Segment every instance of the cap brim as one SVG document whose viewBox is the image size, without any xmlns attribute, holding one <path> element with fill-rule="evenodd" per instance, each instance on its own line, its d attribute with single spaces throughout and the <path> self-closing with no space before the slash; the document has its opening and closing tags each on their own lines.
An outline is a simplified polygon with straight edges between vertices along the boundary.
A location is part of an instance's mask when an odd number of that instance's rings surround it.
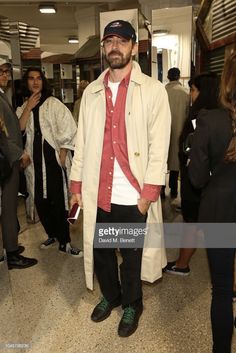
<svg viewBox="0 0 236 353">
<path fill-rule="evenodd" d="M 101 42 L 102 42 L 107 38 L 113 36 L 120 37 L 118 38 L 123 38 L 127 40 L 128 40 L 132 39 L 129 37 L 120 35 L 116 33 L 111 33 L 106 35 L 102 38 Z"/>
<path fill-rule="evenodd" d="M 2 66 L 6 65 L 10 67 L 12 67 L 12 64 L 8 62 L 4 63 L 0 63 L 0 66 Z"/>
</svg>

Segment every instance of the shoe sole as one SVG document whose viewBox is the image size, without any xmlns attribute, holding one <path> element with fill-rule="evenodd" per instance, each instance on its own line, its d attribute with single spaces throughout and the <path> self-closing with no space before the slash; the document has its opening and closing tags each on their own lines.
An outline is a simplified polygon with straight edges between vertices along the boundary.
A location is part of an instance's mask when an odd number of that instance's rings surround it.
<svg viewBox="0 0 236 353">
<path fill-rule="evenodd" d="M 60 253 L 64 254 L 69 255 L 75 258 L 82 258 L 84 256 L 83 251 L 79 251 L 81 252 L 77 255 L 69 253 L 65 251 L 63 251 L 59 249 L 59 253 Z"/>
<path fill-rule="evenodd" d="M 8 268 L 9 270 L 16 269 L 23 269 L 27 268 L 32 267 L 38 263 L 33 263 L 35 264 L 32 264 L 24 266 L 20 266 L 14 265 L 15 266 L 9 265 L 8 264 Z"/>
<path fill-rule="evenodd" d="M 81 255 L 82 254 L 75 255 L 68 253 L 64 253 L 68 255 L 69 255 L 74 258 L 83 258 L 83 254 Z"/>
<path fill-rule="evenodd" d="M 75 258 L 83 258 L 84 255 L 83 252 L 80 252 L 78 255 L 68 254 Z"/>
<path fill-rule="evenodd" d="M 55 242 L 47 246 L 42 245 L 41 244 L 39 248 L 42 250 L 48 249 L 55 246 L 57 243 L 57 241 L 55 241 Z"/>
<path fill-rule="evenodd" d="M 186 273 L 177 272 L 169 270 L 165 270 L 164 273 L 166 273 L 174 275 L 182 276 L 186 276 L 190 275 L 190 272 Z"/>
<path fill-rule="evenodd" d="M 138 327 L 138 325 L 136 326 L 135 327 L 131 332 L 130 330 L 129 334 L 125 335 L 123 335 L 118 332 L 119 337 L 124 338 L 131 336 L 137 329 Z"/>
</svg>

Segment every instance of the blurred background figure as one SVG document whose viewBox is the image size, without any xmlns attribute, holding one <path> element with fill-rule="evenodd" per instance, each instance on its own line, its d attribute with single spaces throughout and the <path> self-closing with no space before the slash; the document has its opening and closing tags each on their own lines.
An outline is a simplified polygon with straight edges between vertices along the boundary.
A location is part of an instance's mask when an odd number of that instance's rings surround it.
<svg viewBox="0 0 236 353">
<path fill-rule="evenodd" d="M 178 187 L 179 165 L 179 159 L 178 155 L 179 149 L 179 138 L 185 121 L 188 115 L 189 103 L 189 95 L 182 85 L 179 81 L 180 77 L 180 70 L 174 67 L 170 69 L 169 68 L 167 77 L 170 81 L 165 87 L 167 91 L 170 106 L 171 114 L 171 133 L 169 150 L 168 159 L 168 170 L 170 171 L 169 178 L 170 195 L 172 199 L 176 198 L 178 194 Z M 161 195 L 164 197 L 164 187 Z"/>
<path fill-rule="evenodd" d="M 85 89 L 89 84 L 90 83 L 86 80 L 81 80 L 83 81 L 80 81 L 78 89 L 78 99 L 75 101 L 73 111 L 73 116 L 76 122 L 77 125 L 78 123 L 79 115 L 81 100 L 83 93 Z"/>
<path fill-rule="evenodd" d="M 4 122 L 2 117 L 1 108 L 0 109 L 0 217 L 1 215 L 1 201 L 2 187 L 5 181 L 8 177 L 10 175 L 11 171 L 9 156 L 9 150 L 7 140 L 8 133 Z M 1 226 L 0 229 L 0 262 L 4 262 L 4 253 L 3 246 L 2 235 Z"/>
<path fill-rule="evenodd" d="M 192 246 L 195 242 L 197 229 L 193 223 L 198 222 L 198 212 L 200 203 L 201 191 L 193 186 L 189 178 L 187 164 L 191 147 L 191 142 L 199 113 L 201 109 L 216 109 L 219 105 L 219 79 L 216 73 L 209 72 L 200 74 L 189 81 L 191 101 L 192 106 L 190 108 L 189 116 L 185 122 L 184 127 L 179 140 L 179 154 L 181 177 L 181 209 L 184 222 L 191 224 L 185 226 L 185 233 L 183 239 L 184 247 L 180 249 L 179 256 L 177 260 L 168 263 L 165 269 L 168 273 L 180 275 L 188 275 L 190 272 L 189 264 L 192 256 L 196 249 Z M 192 244 L 191 248 L 186 247 L 186 244 Z"/>
<path fill-rule="evenodd" d="M 19 118 L 21 130 L 25 133 L 26 139 L 25 150 L 29 153 L 32 163 L 25 171 L 29 196 L 27 200 L 31 212 L 33 212 L 35 203 L 39 218 L 49 238 L 41 244 L 41 248 L 47 248 L 54 244 L 58 239 L 59 243 L 59 250 L 75 256 L 82 256 L 82 252 L 78 249 L 71 246 L 70 239 L 69 223 L 67 222 L 68 212 L 68 173 L 70 172 L 71 160 L 71 151 L 74 147 L 74 140 L 77 128 L 71 113 L 67 107 L 60 101 L 52 96 L 52 92 L 47 80 L 40 69 L 32 67 L 27 70 L 23 77 L 23 95 L 28 98 L 23 105 L 17 109 L 17 114 Z"/>
<path fill-rule="evenodd" d="M 23 151 L 21 133 L 18 120 L 16 115 L 6 96 L 5 92 L 7 89 L 9 80 L 11 79 L 11 65 L 7 60 L 0 58 L 0 113 L 4 126 L 5 136 L 7 140 L 8 154 L 9 162 L 11 169 L 9 174 L 1 185 L 1 221 L 3 246 L 6 251 L 8 268 L 11 269 L 15 268 L 22 269 L 36 265 L 38 261 L 32 258 L 28 258 L 21 255 L 24 250 L 24 247 L 18 245 L 18 234 L 19 228 L 17 216 L 17 199 L 19 183 L 19 171 L 20 165 L 24 168 L 31 162 L 28 154 Z M 0 260 L 3 260 L 2 256 Z"/>
<path fill-rule="evenodd" d="M 221 234 L 222 240 L 227 239 L 228 234 L 236 239 L 236 233 L 229 234 L 229 223 L 236 224 L 236 149 L 236 51 L 226 59 L 222 75 L 220 91 L 220 102 L 224 108 L 213 110 L 205 110 L 200 113 L 197 120 L 197 125 L 190 154 L 189 173 L 190 179 L 194 186 L 202 190 L 198 221 L 202 223 L 219 223 L 224 224 L 224 230 L 225 234 Z M 212 293 L 211 316 L 213 339 L 213 353 L 231 353 L 231 344 L 233 332 L 233 313 L 232 300 L 234 277 L 235 246 L 229 248 L 224 242 L 220 249 L 218 244 L 211 243 L 206 245 L 212 284 Z M 205 236 L 207 243 L 209 239 L 214 240 L 216 236 L 215 231 L 213 235 L 209 229 Z"/>
</svg>

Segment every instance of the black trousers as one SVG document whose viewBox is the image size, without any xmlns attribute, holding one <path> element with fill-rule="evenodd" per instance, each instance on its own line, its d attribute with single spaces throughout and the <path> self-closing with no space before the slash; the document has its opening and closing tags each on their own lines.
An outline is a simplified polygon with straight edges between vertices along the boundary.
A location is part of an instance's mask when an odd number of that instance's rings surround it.
<svg viewBox="0 0 236 353">
<path fill-rule="evenodd" d="M 64 245 L 68 242 L 70 242 L 69 223 L 67 222 L 68 212 L 65 208 L 65 204 L 63 188 L 63 182 L 62 171 L 59 165 L 55 165 L 54 169 L 50 169 L 50 173 L 47 171 L 47 198 L 43 199 L 42 180 L 38 175 L 35 179 L 35 203 L 37 210 L 39 218 L 45 230 L 49 237 L 57 238 L 60 244 Z"/>
<path fill-rule="evenodd" d="M 123 308 L 131 304 L 138 305 L 142 303 L 141 265 L 142 255 L 142 248 L 120 248 L 120 252 L 123 260 L 120 266 L 120 280 L 119 278 L 117 257 L 116 254 L 116 249 L 106 248 L 94 248 L 94 270 L 99 283 L 102 294 L 110 303 L 114 303 L 121 298 L 122 306 Z M 99 208 L 97 212 L 97 223 L 146 223 L 146 215 L 142 215 L 139 211 L 136 205 L 132 206 L 126 206 L 111 204 L 111 212 L 106 212 Z"/>
<path fill-rule="evenodd" d="M 1 198 L 2 210 L 1 220 L 2 230 L 3 246 L 7 252 L 12 252 L 17 250 L 18 246 L 18 237 L 19 225 L 17 217 L 17 203 L 19 180 L 19 162 L 15 162 L 13 166 L 12 171 L 10 175 L 2 187 L 2 194 Z"/>
<path fill-rule="evenodd" d="M 212 282 L 212 293 L 211 316 L 213 339 L 213 353 L 231 353 L 231 343 L 233 332 L 233 328 L 234 322 L 232 301 L 234 278 L 234 269 L 235 249 L 207 249 L 210 270 Z"/>
</svg>

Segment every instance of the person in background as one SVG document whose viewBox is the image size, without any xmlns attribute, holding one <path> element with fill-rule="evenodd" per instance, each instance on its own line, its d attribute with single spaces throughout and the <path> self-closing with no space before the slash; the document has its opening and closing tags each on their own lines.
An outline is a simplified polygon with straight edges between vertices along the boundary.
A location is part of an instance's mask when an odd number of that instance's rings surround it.
<svg viewBox="0 0 236 353">
<path fill-rule="evenodd" d="M 120 266 L 120 280 L 118 273 L 118 265 L 115 246 L 111 248 L 94 246 L 97 239 L 94 225 L 102 223 L 122 223 L 129 228 L 135 223 L 151 223 L 162 224 L 160 193 L 161 187 L 165 182 L 171 118 L 167 94 L 163 85 L 158 81 L 143 74 L 138 64 L 131 57 L 137 53 L 136 35 L 135 30 L 129 22 L 121 20 L 115 20 L 106 25 L 102 40 L 104 57 L 109 68 L 87 87 L 82 98 L 78 130 L 71 174 L 71 206 L 77 203 L 84 208 L 84 243 L 86 283 L 88 288 L 93 289 L 93 268 L 97 277 L 102 294 L 102 299 L 94 308 L 91 318 L 95 323 L 107 319 L 113 309 L 121 304 L 124 311 L 118 327 L 118 336 L 125 337 L 132 335 L 138 327 L 138 322 L 143 310 L 142 287 L 141 278 L 152 282 L 162 276 L 162 268 L 166 262 L 164 249 L 139 247 L 131 248 L 119 247 L 123 262 Z M 149 230 L 145 236 L 145 240 L 154 235 L 155 239 L 162 233 L 154 234 Z"/>
<path fill-rule="evenodd" d="M 184 247 L 180 249 L 179 255 L 177 260 L 169 262 L 164 270 L 168 273 L 172 274 L 185 276 L 190 274 L 190 270 L 189 263 L 196 249 L 195 249 L 194 245 L 196 241 L 197 231 L 196 223 L 198 220 L 198 212 L 200 203 L 201 191 L 193 186 L 189 178 L 187 164 L 189 156 L 189 149 L 192 148 L 188 144 L 191 140 L 196 124 L 201 109 L 216 109 L 219 105 L 219 79 L 216 73 L 208 72 L 210 73 L 202 73 L 196 76 L 189 81 L 191 101 L 191 104 L 189 116 L 186 120 L 179 140 L 179 152 L 181 183 L 181 210 L 184 222 L 188 223 L 184 226 L 184 235 L 182 241 Z M 192 244 L 192 247 L 187 247 L 187 244 Z"/>
<path fill-rule="evenodd" d="M 1 106 L 0 108 L 0 217 L 1 215 L 1 202 L 2 188 L 6 179 L 10 176 L 11 172 L 10 159 L 10 153 L 7 138 L 9 135 L 6 128 L 4 121 L 2 117 L 4 113 L 1 113 Z M 0 226 L 0 263 L 4 261 L 4 253 L 2 237 L 2 231 Z"/>
<path fill-rule="evenodd" d="M 213 234 L 210 226 L 205 233 L 207 245 L 207 252 L 211 276 L 212 286 L 211 318 L 213 339 L 213 353 L 231 353 L 231 346 L 234 320 L 233 315 L 232 299 L 234 278 L 234 268 L 236 235 L 234 229 L 231 234 L 229 224 L 236 224 L 236 107 L 236 51 L 226 59 L 222 75 L 220 89 L 220 101 L 223 107 L 219 109 L 211 110 L 205 110 L 200 113 L 197 120 L 197 126 L 194 134 L 192 147 L 190 154 L 189 173 L 190 179 L 194 187 L 202 189 L 198 220 L 201 224 L 210 223 L 217 223 L 219 228 L 225 233 L 220 234 L 221 243 L 221 247 L 216 243 L 217 235 L 215 229 Z M 234 245 L 229 248 L 225 241 L 229 235 L 234 238 Z"/>
<path fill-rule="evenodd" d="M 234 281 L 233 296 L 233 301 L 236 302 L 236 271 L 234 271 Z"/>
<path fill-rule="evenodd" d="M 77 125 L 78 125 L 79 115 L 81 101 L 83 93 L 85 89 L 89 84 L 89 82 L 85 80 L 81 80 L 79 84 L 78 91 L 78 99 L 75 101 L 73 109 L 73 116 L 75 120 Z"/>
<path fill-rule="evenodd" d="M 23 77 L 23 95 L 28 98 L 22 106 L 17 108 L 17 114 L 19 118 L 20 127 L 26 136 L 26 140 L 25 149 L 30 156 L 32 163 L 26 168 L 25 173 L 27 181 L 27 189 L 29 193 L 28 201 L 30 211 L 33 212 L 35 203 L 39 218 L 49 238 L 41 244 L 41 248 L 48 248 L 58 240 L 59 244 L 59 251 L 80 257 L 82 253 L 80 249 L 72 247 L 70 238 L 69 223 L 67 222 L 68 210 L 68 187 L 67 182 L 71 164 L 71 151 L 74 147 L 74 139 L 77 128 L 71 113 L 65 105 L 53 96 L 48 83 L 41 69 L 34 67 L 27 69 Z"/>
<path fill-rule="evenodd" d="M 185 121 L 188 115 L 189 103 L 189 95 L 182 85 L 179 81 L 180 77 L 180 70 L 175 67 L 169 69 L 167 77 L 170 81 L 165 87 L 167 91 L 170 106 L 171 114 L 171 133 L 169 150 L 168 157 L 168 161 L 169 179 L 170 195 L 172 199 L 176 198 L 178 194 L 178 189 L 179 163 L 179 159 L 178 155 L 179 151 L 179 138 Z M 162 198 L 164 195 L 164 189 L 162 192 Z"/>
<path fill-rule="evenodd" d="M 8 269 L 22 269 L 36 265 L 38 261 L 32 258 L 28 258 L 21 255 L 24 250 L 24 247 L 18 245 L 18 231 L 17 208 L 17 200 L 19 181 L 19 166 L 26 167 L 30 162 L 30 158 L 28 154 L 23 151 L 21 133 L 17 117 L 13 109 L 8 100 L 5 92 L 7 88 L 9 80 L 11 76 L 11 65 L 7 60 L 0 58 L 0 115 L 6 131 L 7 131 L 7 140 L 9 155 L 9 162 L 12 170 L 7 178 L 1 187 L 1 222 L 3 246 L 6 249 Z M 2 262 L 5 257 L 1 257 Z"/>
</svg>

